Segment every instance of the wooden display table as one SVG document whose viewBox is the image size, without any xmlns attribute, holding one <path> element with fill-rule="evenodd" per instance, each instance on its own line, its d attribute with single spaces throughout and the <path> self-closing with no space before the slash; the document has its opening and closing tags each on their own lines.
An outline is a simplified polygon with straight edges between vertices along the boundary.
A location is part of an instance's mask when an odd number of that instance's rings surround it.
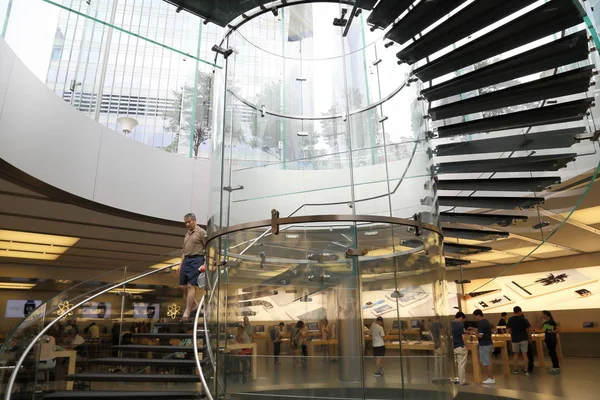
<svg viewBox="0 0 600 400">
<path fill-rule="evenodd" d="M 482 382 L 482 367 L 480 362 L 479 353 L 479 346 L 478 341 L 472 342 L 465 340 L 466 347 L 471 354 L 472 361 L 473 367 L 474 378 L 474 382 L 478 384 Z M 501 351 L 501 356 L 504 376 L 510 376 L 510 366 L 508 354 L 506 346 L 507 346 L 507 342 L 503 340 L 493 340 L 493 348 L 500 348 L 504 351 Z"/>
<path fill-rule="evenodd" d="M 327 345 L 332 346 L 333 350 L 330 355 L 330 356 L 337 359 L 337 354 L 336 347 L 338 343 L 338 339 L 330 339 L 326 340 L 318 339 L 314 339 L 306 342 L 309 361 L 314 355 L 314 347 L 317 346 Z"/>
<path fill-rule="evenodd" d="M 55 351 L 54 354 L 55 358 L 68 358 L 69 360 L 67 375 L 71 375 L 75 374 L 76 363 L 77 351 L 73 350 L 63 350 L 59 351 Z M 73 390 L 74 381 L 66 381 L 66 390 Z"/>
<path fill-rule="evenodd" d="M 414 350 L 429 351 L 433 352 L 435 349 L 434 342 L 430 341 L 412 341 L 400 342 L 396 341 L 394 342 L 389 342 L 385 343 L 386 349 L 400 349 L 404 352 L 410 350 Z"/>
<path fill-rule="evenodd" d="M 257 343 L 237 343 L 229 344 L 229 342 L 226 346 L 226 351 L 248 349 L 252 350 L 251 357 L 252 379 L 255 380 L 257 379 Z"/>
</svg>

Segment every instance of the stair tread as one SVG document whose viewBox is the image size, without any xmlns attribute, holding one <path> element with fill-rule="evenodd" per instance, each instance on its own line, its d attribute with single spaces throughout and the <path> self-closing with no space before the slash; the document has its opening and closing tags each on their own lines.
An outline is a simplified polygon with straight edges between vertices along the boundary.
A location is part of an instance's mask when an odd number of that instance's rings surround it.
<svg viewBox="0 0 600 400">
<path fill-rule="evenodd" d="M 133 334 L 133 337 L 138 338 L 168 338 L 181 339 L 192 338 L 194 334 L 188 333 L 176 333 L 162 332 L 160 333 L 141 333 Z M 197 330 L 197 336 L 205 336 L 205 331 L 203 330 Z"/>
<path fill-rule="evenodd" d="M 587 92 L 595 67 L 591 65 L 580 68 L 502 89 L 431 108 L 429 114 L 433 120 L 440 120 L 492 110 L 550 99 Z"/>
<path fill-rule="evenodd" d="M 397 53 L 397 57 L 402 61 L 411 64 L 416 62 L 466 37 L 535 2 L 537 0 L 489 0 L 474 2 L 426 34 L 421 38 L 408 46 Z"/>
<path fill-rule="evenodd" d="M 467 190 L 484 191 L 527 192 L 540 192 L 554 185 L 561 183 L 561 177 L 542 177 L 528 178 L 504 178 L 482 179 L 442 179 L 437 181 L 436 185 L 438 190 Z"/>
<path fill-rule="evenodd" d="M 544 198 L 536 197 L 492 197 L 470 196 L 439 196 L 438 201 L 441 206 L 452 206 L 474 208 L 483 208 L 506 209 L 531 208 L 538 204 L 544 204 Z"/>
<path fill-rule="evenodd" d="M 74 400 L 79 399 L 86 399 L 95 400 L 107 398 L 119 398 L 117 399 L 128 398 L 149 400 L 160 399 L 197 399 L 199 395 L 198 392 L 192 391 L 125 391 L 121 390 L 115 391 L 101 391 L 95 390 L 93 391 L 59 391 L 44 395 L 44 399 L 70 399 Z"/>
<path fill-rule="evenodd" d="M 443 82 L 421 91 L 421 95 L 431 102 L 452 96 L 526 76 L 587 59 L 589 54 L 586 30 L 582 30 L 531 50 L 497 62 L 471 72 L 466 73 L 448 81 Z"/>
<path fill-rule="evenodd" d="M 117 345 L 110 348 L 123 351 L 137 351 L 142 352 L 146 351 L 151 352 L 193 352 L 193 347 L 176 346 L 164 345 Z M 198 350 L 203 350 L 206 346 L 198 346 Z"/>
<path fill-rule="evenodd" d="M 576 153 L 525 157 L 519 157 L 496 159 L 490 159 L 450 162 L 437 164 L 435 167 L 437 174 L 485 172 L 518 172 L 541 171 L 556 171 L 564 167 L 578 156 Z"/>
<path fill-rule="evenodd" d="M 157 365 L 168 365 L 175 366 L 180 365 L 184 366 L 189 365 L 195 365 L 195 360 L 189 359 L 178 359 L 174 358 L 162 359 L 138 358 L 114 357 L 108 357 L 104 358 L 100 358 L 94 359 L 89 360 L 89 363 L 105 365 L 146 365 L 150 366 Z M 201 360 L 201 363 L 205 362 L 208 359 L 204 358 L 206 359 Z"/>
<path fill-rule="evenodd" d="M 587 98 L 583 99 L 570 101 L 553 105 L 535 108 L 501 115 L 448 125 L 438 127 L 437 132 L 439 138 L 445 138 L 453 136 L 490 132 L 544 125 L 578 121 L 583 119 L 587 110 L 594 101 L 594 98 Z"/>
<path fill-rule="evenodd" d="M 86 372 L 66 376 L 64 380 L 71 381 L 99 381 L 122 382 L 196 382 L 200 381 L 200 377 L 198 375 L 190 374 L 157 374 L 135 373 L 117 373 L 95 372 Z"/>
<path fill-rule="evenodd" d="M 451 52 L 432 61 L 414 70 L 414 74 L 423 81 L 429 81 L 438 77 L 527 44 L 552 34 L 579 24 L 583 21 L 580 13 L 573 4 L 571 0 L 553 0 L 519 17 L 464 45 L 457 48 Z"/>
<path fill-rule="evenodd" d="M 382 29 L 384 29 L 391 24 L 407 9 L 414 0 L 381 0 L 368 16 L 367 21 L 370 24 Z"/>
<path fill-rule="evenodd" d="M 479 154 L 499 153 L 509 151 L 520 151 L 541 150 L 565 148 L 569 148 L 575 144 L 580 136 L 586 133 L 586 127 L 581 127 L 562 129 L 530 133 L 526 135 L 516 135 L 448 143 L 436 146 L 435 153 L 437 157 Z"/>
</svg>

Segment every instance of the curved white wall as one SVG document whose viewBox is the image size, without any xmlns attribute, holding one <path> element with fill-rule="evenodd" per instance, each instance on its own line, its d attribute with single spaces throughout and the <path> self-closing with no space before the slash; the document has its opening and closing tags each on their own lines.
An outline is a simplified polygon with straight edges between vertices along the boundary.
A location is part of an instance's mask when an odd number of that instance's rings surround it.
<svg viewBox="0 0 600 400">
<path fill-rule="evenodd" d="M 0 157 L 33 177 L 72 194 L 112 207 L 144 215 L 171 220 L 180 221 L 185 213 L 192 211 L 198 215 L 199 222 L 205 223 L 208 207 L 209 162 L 205 160 L 195 160 L 186 158 L 144 145 L 108 129 L 82 114 L 58 97 L 39 80 L 15 55 L 4 40 L 0 40 Z"/>
</svg>

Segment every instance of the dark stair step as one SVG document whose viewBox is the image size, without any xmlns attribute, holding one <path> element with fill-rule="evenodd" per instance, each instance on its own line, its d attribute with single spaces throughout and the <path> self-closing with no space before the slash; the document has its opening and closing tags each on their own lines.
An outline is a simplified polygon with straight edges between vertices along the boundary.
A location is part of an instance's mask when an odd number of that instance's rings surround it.
<svg viewBox="0 0 600 400">
<path fill-rule="evenodd" d="M 385 36 L 386 39 L 392 40 L 397 43 L 402 44 L 409 40 L 465 2 L 466 0 L 427 0 L 419 3 L 412 9 L 398 22 L 397 22 Z"/>
<path fill-rule="evenodd" d="M 486 59 L 535 41 L 552 34 L 569 28 L 583 22 L 582 16 L 570 0 L 553 0 L 506 24 L 459 48 L 416 69 L 413 73 L 423 81 L 428 81 Z"/>
<path fill-rule="evenodd" d="M 421 95 L 431 102 L 477 89 L 489 86 L 577 62 L 587 60 L 589 55 L 587 32 L 583 30 L 552 42 L 504 60 L 500 61 L 421 91 Z"/>
<path fill-rule="evenodd" d="M 496 109 L 570 95 L 587 92 L 594 70 L 594 66 L 590 65 L 563 73 L 525 83 L 462 100 L 429 109 L 429 114 L 434 121 Z"/>
<path fill-rule="evenodd" d="M 440 222 L 470 224 L 487 226 L 494 225 L 505 227 L 511 226 L 516 221 L 528 221 L 528 216 L 512 215 L 490 214 L 460 213 L 446 212 L 440 212 Z"/>
<path fill-rule="evenodd" d="M 487 0 L 485 1 L 476 1 L 459 12 L 429 32 L 420 39 L 416 41 L 397 53 L 397 57 L 403 62 L 412 64 L 474 33 L 535 2 L 537 0 Z"/>
<path fill-rule="evenodd" d="M 65 381 L 108 382 L 163 382 L 167 383 L 194 382 L 199 382 L 201 378 L 197 375 L 189 374 L 157 374 L 135 373 L 113 373 L 91 372 L 82 373 L 65 376 Z"/>
<path fill-rule="evenodd" d="M 577 156 L 574 152 L 569 154 L 508 158 L 496 159 L 491 159 L 442 163 L 435 166 L 436 174 L 463 173 L 492 172 L 520 172 L 543 171 L 556 171 L 565 167 L 569 162 L 574 161 Z"/>
<path fill-rule="evenodd" d="M 151 391 L 147 392 L 141 391 L 95 391 L 59 391 L 44 395 L 43 399 L 58 399 L 81 400 L 125 399 L 158 400 L 168 399 L 179 400 L 197 400 L 200 396 L 200 394 L 196 392 L 176 391 Z"/>
<path fill-rule="evenodd" d="M 569 148 L 579 141 L 578 135 L 582 135 L 587 132 L 585 127 L 577 127 L 557 130 L 529 133 L 525 135 L 520 135 L 506 136 L 489 139 L 455 142 L 438 145 L 435 150 L 435 154 L 439 157 L 465 155 L 519 151 L 541 150 L 550 149 Z"/>
<path fill-rule="evenodd" d="M 469 260 L 456 259 L 454 258 L 445 257 L 445 262 L 447 267 L 449 266 L 451 267 L 456 266 L 467 265 L 471 263 L 471 261 Z"/>
<path fill-rule="evenodd" d="M 499 239 L 503 238 L 507 238 L 511 235 L 507 232 L 499 231 L 481 230 L 473 229 L 451 228 L 444 227 L 442 230 L 444 237 L 448 237 L 460 239 L 464 239 L 484 241 L 490 241 Z"/>
<path fill-rule="evenodd" d="M 384 29 L 395 21 L 415 0 L 381 0 L 367 18 L 367 23 L 382 29 Z"/>
<path fill-rule="evenodd" d="M 523 191 L 530 192 L 540 192 L 550 187 L 561 183 L 561 177 L 541 177 L 539 178 L 507 178 L 485 179 L 465 179 L 439 180 L 437 183 L 437 190 L 458 190 L 481 191 L 494 191 L 517 192 Z"/>
<path fill-rule="evenodd" d="M 540 107 L 527 110 L 486 118 L 438 127 L 437 131 L 438 137 L 443 138 L 453 136 L 496 131 L 567 122 L 574 122 L 583 119 L 588 109 L 592 106 L 594 98 L 587 98 L 550 106 Z"/>
<path fill-rule="evenodd" d="M 193 347 L 178 346 L 156 345 L 117 345 L 110 348 L 120 351 L 137 352 L 165 352 L 169 353 L 184 352 L 193 352 Z M 198 351 L 204 350 L 205 346 L 198 346 Z"/>
<path fill-rule="evenodd" d="M 133 334 L 133 337 L 138 338 L 161 338 L 182 339 L 192 339 L 193 335 L 190 333 L 170 333 L 166 332 L 164 333 L 143 333 Z M 197 337 L 201 337 L 205 336 L 205 330 L 197 330 Z"/>
<path fill-rule="evenodd" d="M 544 203 L 544 198 L 512 197 L 491 197 L 459 196 L 438 196 L 439 206 L 463 207 L 472 208 L 484 208 L 510 210 L 513 209 L 528 209 Z"/>
<path fill-rule="evenodd" d="M 443 247 L 444 253 L 451 253 L 465 255 L 470 255 L 482 253 L 491 251 L 492 247 L 459 244 L 443 242 Z"/>
<path fill-rule="evenodd" d="M 172 358 L 162 359 L 138 358 L 114 357 L 108 357 L 106 358 L 102 358 L 89 360 L 89 364 L 104 365 L 115 365 L 138 366 L 165 366 L 176 367 L 180 366 L 184 367 L 191 366 L 195 366 L 195 360 L 179 359 Z M 202 363 L 206 362 L 207 358 L 205 358 L 200 362 Z"/>
<path fill-rule="evenodd" d="M 194 324 L 193 321 L 187 322 L 183 322 L 175 321 L 173 322 L 166 322 L 156 323 L 152 326 L 158 327 L 162 327 L 166 328 L 177 327 L 182 328 L 189 327 L 193 327 Z M 201 314 L 199 318 L 203 318 L 203 314 Z"/>
</svg>

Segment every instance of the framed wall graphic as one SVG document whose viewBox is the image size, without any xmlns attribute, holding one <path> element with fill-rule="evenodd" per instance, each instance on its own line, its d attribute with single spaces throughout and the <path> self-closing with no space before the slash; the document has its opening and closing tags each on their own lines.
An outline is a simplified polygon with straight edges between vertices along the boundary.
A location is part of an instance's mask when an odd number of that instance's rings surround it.
<svg viewBox="0 0 600 400">
<path fill-rule="evenodd" d="M 498 276 L 493 282 L 483 279 L 475 280 L 464 287 L 467 294 L 464 298 L 465 309 L 467 313 L 471 313 L 476 309 L 480 309 L 484 312 L 511 312 L 514 306 L 519 306 L 526 312 L 547 310 L 565 310 L 598 308 L 597 294 L 600 293 L 600 266 L 516 275 Z"/>
<path fill-rule="evenodd" d="M 102 319 L 106 319 L 110 318 L 111 314 L 111 302 L 89 302 L 82 306 L 81 315 L 84 318 Z"/>
<path fill-rule="evenodd" d="M 160 319 L 160 303 L 145 303 L 141 302 L 139 303 L 134 303 L 134 319 Z"/>
<path fill-rule="evenodd" d="M 30 314 L 38 307 L 42 304 L 42 300 L 7 300 L 5 312 L 5 318 L 25 318 Z"/>
<path fill-rule="evenodd" d="M 541 296 L 576 287 L 588 284 L 598 280 L 598 278 L 589 276 L 584 273 L 574 269 L 572 270 L 564 270 L 542 273 L 530 274 L 515 276 L 506 285 L 523 298 L 531 298 Z"/>
</svg>

